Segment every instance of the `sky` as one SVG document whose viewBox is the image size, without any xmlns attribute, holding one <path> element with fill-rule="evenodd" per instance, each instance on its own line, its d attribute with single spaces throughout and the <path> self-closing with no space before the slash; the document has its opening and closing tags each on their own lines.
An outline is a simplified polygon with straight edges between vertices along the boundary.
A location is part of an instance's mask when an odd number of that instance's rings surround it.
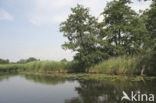
<svg viewBox="0 0 156 103">
<path fill-rule="evenodd" d="M 93 16 L 99 17 L 100 14 L 103 10 L 106 5 L 106 3 L 110 1 L 111 0 L 0 0 L 0 58 L 7 59 L 14 62 L 19 60 L 20 59 L 25 59 L 29 57 L 34 57 L 43 60 L 54 60 L 58 61 L 64 58 L 68 60 L 72 60 L 75 53 L 70 50 L 62 50 L 61 45 L 67 40 L 64 36 L 63 38 L 63 33 L 59 32 L 59 25 L 61 22 L 66 20 L 71 11 L 70 9 L 74 7 L 78 4 L 81 4 L 85 6 L 90 8 L 90 14 L 95 15 Z M 135 0 L 133 0 L 133 4 L 129 5 L 137 12 L 141 9 L 142 10 L 148 9 L 151 2 L 150 1 L 144 2 L 139 2 Z"/>
</svg>

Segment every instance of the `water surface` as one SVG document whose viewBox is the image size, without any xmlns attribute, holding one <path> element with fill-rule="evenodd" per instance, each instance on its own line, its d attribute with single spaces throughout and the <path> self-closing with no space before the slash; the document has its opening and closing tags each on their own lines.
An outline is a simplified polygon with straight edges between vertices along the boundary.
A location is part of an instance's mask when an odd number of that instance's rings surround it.
<svg viewBox="0 0 156 103">
<path fill-rule="evenodd" d="M 20 75 L 6 75 L 0 76 L 0 103 L 121 103 L 122 92 L 123 90 L 128 93 L 132 91 L 139 91 L 142 93 L 151 93 L 156 94 L 156 80 L 146 80 L 131 82 L 127 81 L 113 80 L 100 81 L 94 80 L 85 80 L 81 79 L 81 80 L 66 79 L 61 77 L 57 77 L 41 75 L 33 75 L 24 74 Z M 125 101 L 122 103 L 126 103 L 129 101 Z M 128 102 L 131 103 L 133 102 Z"/>
</svg>

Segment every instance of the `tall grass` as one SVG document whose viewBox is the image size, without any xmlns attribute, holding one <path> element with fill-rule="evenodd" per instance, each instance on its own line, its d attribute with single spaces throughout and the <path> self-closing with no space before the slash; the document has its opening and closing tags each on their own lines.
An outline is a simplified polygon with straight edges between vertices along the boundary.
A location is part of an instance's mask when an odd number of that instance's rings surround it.
<svg viewBox="0 0 156 103">
<path fill-rule="evenodd" d="M 155 68 L 151 66 L 153 65 L 150 63 L 154 63 L 155 60 L 152 61 L 154 62 L 149 63 L 151 60 L 147 58 L 144 58 L 147 56 L 137 56 L 133 57 L 122 56 L 118 57 L 115 57 L 111 58 L 93 66 L 88 69 L 84 68 L 81 67 L 78 62 L 74 61 L 69 62 L 65 61 L 61 62 L 51 61 L 36 61 L 24 64 L 1 64 L 0 67 L 0 72 L 31 72 L 36 73 L 34 72 L 45 73 L 71 73 L 82 72 L 86 69 L 88 73 L 96 73 L 113 74 L 117 74 L 115 75 L 121 74 L 140 75 L 156 75 Z M 149 57 L 148 55 L 147 57 Z"/>
<path fill-rule="evenodd" d="M 19 70 L 22 71 L 33 72 L 37 72 L 52 73 L 63 73 L 72 72 L 76 72 L 80 70 L 77 68 L 77 63 L 72 61 L 73 62 L 64 62 L 48 61 L 35 61 L 33 62 L 29 62 L 31 63 L 24 64 L 21 66 L 20 66 Z"/>
<path fill-rule="evenodd" d="M 20 64 L 0 64 L 0 72 L 17 72 Z"/>
<path fill-rule="evenodd" d="M 113 74 L 140 74 L 141 72 L 141 68 L 139 67 L 140 63 L 140 61 L 139 57 L 134 57 L 120 56 L 122 57 L 111 58 L 100 63 L 90 68 L 89 71 L 91 73 L 98 73 Z"/>
<path fill-rule="evenodd" d="M 20 70 L 25 71 L 32 72 L 30 71 L 37 72 L 44 72 L 48 73 L 53 72 L 67 72 L 66 67 L 65 69 L 67 62 L 63 62 L 49 61 L 36 61 L 34 62 L 29 63 L 22 65 L 24 66 L 20 68 Z"/>
<path fill-rule="evenodd" d="M 65 61 L 64 62 L 50 61 L 36 61 L 32 62 L 24 64 L 1 64 L 0 67 L 0 72 L 11 72 L 13 71 L 24 72 L 22 71 L 27 72 L 37 72 L 52 73 L 61 73 L 74 72 L 78 72 L 82 69 L 77 68 L 79 67 L 77 63 L 78 62 L 73 61 L 69 62 Z"/>
</svg>

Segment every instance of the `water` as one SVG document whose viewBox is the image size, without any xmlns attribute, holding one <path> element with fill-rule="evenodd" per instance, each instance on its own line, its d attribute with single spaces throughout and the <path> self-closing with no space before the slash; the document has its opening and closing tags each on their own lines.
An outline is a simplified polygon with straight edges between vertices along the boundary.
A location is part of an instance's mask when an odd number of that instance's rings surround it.
<svg viewBox="0 0 156 103">
<path fill-rule="evenodd" d="M 139 91 L 142 93 L 151 93 L 155 95 L 156 93 L 156 80 L 144 80 L 136 82 L 132 82 L 115 80 L 111 81 L 109 80 L 105 81 L 85 80 L 77 80 L 67 79 L 60 77 L 55 77 L 39 75 L 25 75 L 21 74 L 23 75 L 6 75 L 0 76 L 0 103 L 127 103 L 127 101 L 121 102 L 122 92 L 123 90 L 128 93 L 132 91 Z M 154 103 L 156 102 L 152 102 L 150 103 Z M 133 102 L 128 102 L 131 103 Z M 139 102 L 142 103 L 144 102 Z"/>
</svg>

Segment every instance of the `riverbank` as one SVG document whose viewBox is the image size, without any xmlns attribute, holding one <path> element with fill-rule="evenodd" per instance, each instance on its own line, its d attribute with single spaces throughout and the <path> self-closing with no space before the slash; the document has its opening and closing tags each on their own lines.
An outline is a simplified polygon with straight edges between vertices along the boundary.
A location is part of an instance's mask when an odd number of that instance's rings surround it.
<svg viewBox="0 0 156 103">
<path fill-rule="evenodd" d="M 29 72 L 22 72 L 18 73 L 0 73 L 0 78 L 1 76 L 0 81 L 2 77 L 8 78 L 10 76 L 14 76 L 18 75 L 23 76 L 41 77 L 49 78 L 60 79 L 75 80 L 88 80 L 103 81 L 124 81 L 135 82 L 142 81 L 144 82 L 146 80 L 151 80 L 156 79 L 156 76 L 146 76 L 130 75 L 113 75 L 103 74 L 83 73 L 54 73 L 50 74 L 40 73 L 35 72 L 37 73 Z"/>
<path fill-rule="evenodd" d="M 48 77 L 48 76 L 50 77 L 61 78 L 73 80 L 91 80 L 102 81 L 106 81 L 104 80 L 109 81 L 140 81 L 149 80 L 156 79 L 156 76 L 146 76 L 130 75 L 113 75 L 103 74 L 83 73 L 55 73 L 51 74 L 39 73 L 25 72 L 20 73 L 18 74 L 25 75 L 44 76 Z"/>
<path fill-rule="evenodd" d="M 144 63 L 142 57 L 132 57 L 120 56 L 122 57 L 111 58 L 100 63 L 95 65 L 88 68 L 82 68 L 79 66 L 77 62 L 71 61 L 72 62 L 65 61 L 61 62 L 53 61 L 36 61 L 24 64 L 1 64 L 0 67 L 0 72 L 24 72 L 41 73 L 47 74 L 58 73 L 94 73 L 103 74 L 120 75 L 139 75 L 146 76 L 144 75 L 152 76 L 156 75 L 156 74 L 154 71 L 154 69 L 146 66 L 146 63 Z"/>
</svg>

